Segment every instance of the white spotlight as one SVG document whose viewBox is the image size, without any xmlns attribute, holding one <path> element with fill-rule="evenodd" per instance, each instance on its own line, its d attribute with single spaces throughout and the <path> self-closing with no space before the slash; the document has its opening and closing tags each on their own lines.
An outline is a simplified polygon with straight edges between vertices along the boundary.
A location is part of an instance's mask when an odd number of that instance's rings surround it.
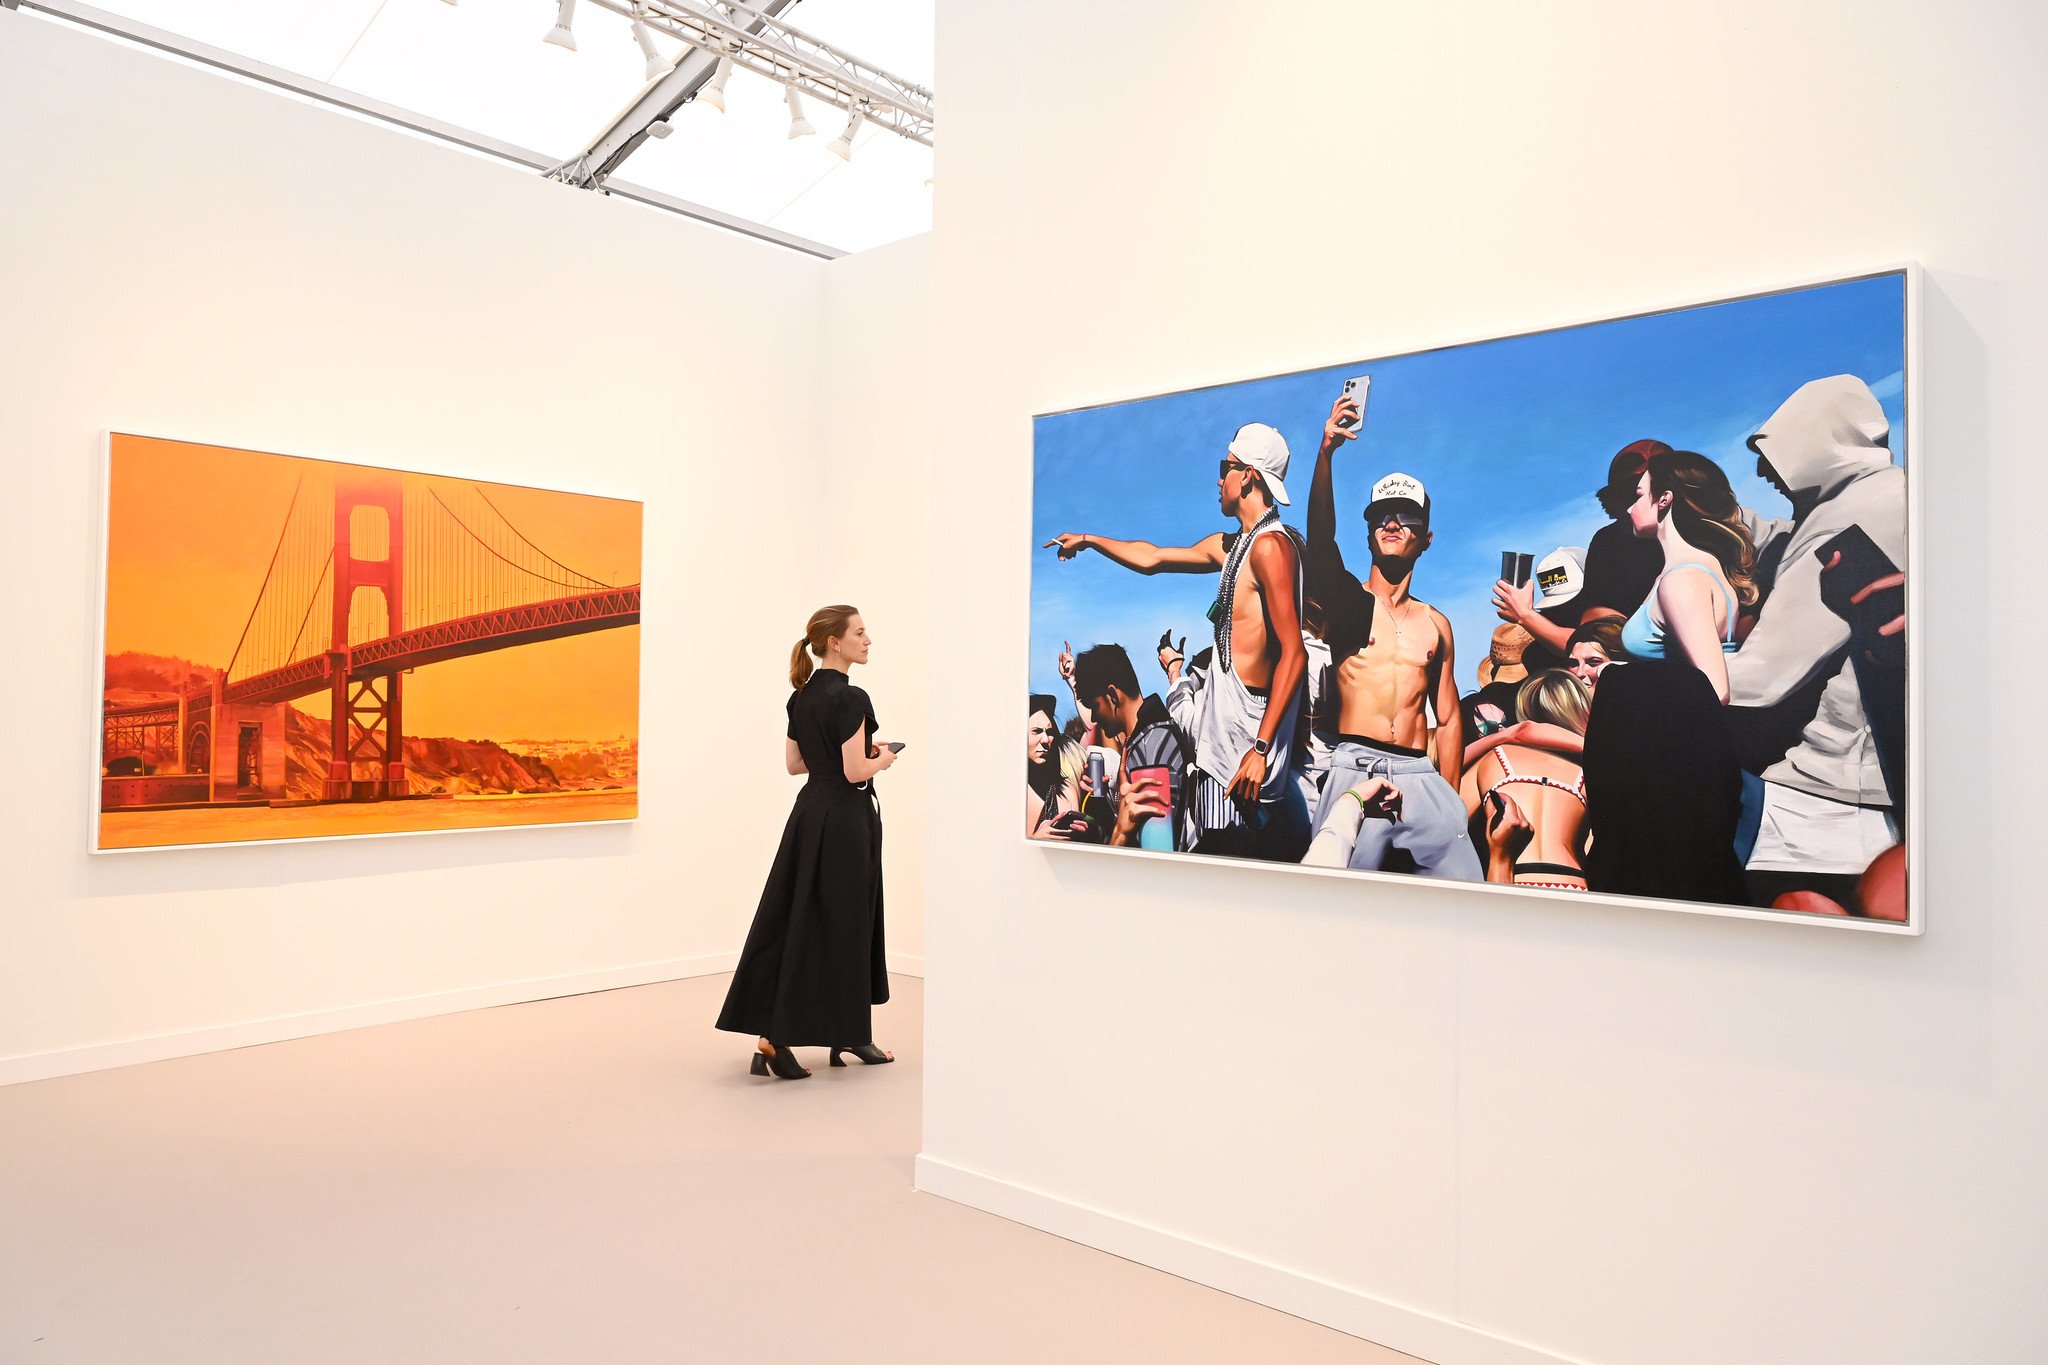
<svg viewBox="0 0 2048 1365">
<path fill-rule="evenodd" d="M 664 59 L 654 41 L 652 31 L 637 14 L 631 28 L 633 37 L 645 59 L 644 80 L 654 80 L 666 70 L 670 63 Z M 644 10 L 637 13 L 644 15 Z"/>
<path fill-rule="evenodd" d="M 833 155 L 843 161 L 850 161 L 854 139 L 865 121 L 865 108 L 856 105 L 848 122 L 838 139 L 828 145 L 827 150 Z"/>
<path fill-rule="evenodd" d="M 657 140 L 666 139 L 674 130 L 672 124 L 666 119 L 649 124 L 648 135 Z"/>
<path fill-rule="evenodd" d="M 806 118 L 797 88 L 793 84 L 786 86 L 786 104 L 792 117 L 787 136 L 791 140 L 813 135 L 816 131 L 812 124 Z"/>
<path fill-rule="evenodd" d="M 555 26 L 544 36 L 544 42 L 572 51 L 577 51 L 577 44 L 571 28 L 576 0 L 558 0 L 558 14 Z"/>
<path fill-rule="evenodd" d="M 698 100 L 723 113 L 726 108 L 724 89 L 732 69 L 732 62 L 730 56 L 721 56 L 712 77 L 697 96 Z"/>
</svg>

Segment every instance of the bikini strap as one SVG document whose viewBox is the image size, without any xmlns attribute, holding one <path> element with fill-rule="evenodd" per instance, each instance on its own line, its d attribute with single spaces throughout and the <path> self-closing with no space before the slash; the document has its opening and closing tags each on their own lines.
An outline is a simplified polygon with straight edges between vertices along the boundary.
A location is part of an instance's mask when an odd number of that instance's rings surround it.
<svg viewBox="0 0 2048 1365">
<path fill-rule="evenodd" d="M 1728 610 L 1726 627 L 1722 635 L 1723 641 L 1732 640 L 1738 614 L 1738 602 L 1732 590 L 1725 582 L 1723 576 L 1715 575 L 1714 583 L 1723 592 Z M 1692 569 L 1714 574 L 1713 568 L 1705 563 L 1694 561 L 1684 561 L 1668 568 L 1659 576 L 1659 580 L 1675 572 L 1685 569 Z"/>
</svg>

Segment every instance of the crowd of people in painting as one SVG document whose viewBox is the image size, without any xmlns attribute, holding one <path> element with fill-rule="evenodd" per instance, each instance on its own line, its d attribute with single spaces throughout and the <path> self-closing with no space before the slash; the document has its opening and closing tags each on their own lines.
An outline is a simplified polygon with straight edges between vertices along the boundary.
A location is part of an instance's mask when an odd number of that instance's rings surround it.
<svg viewBox="0 0 2048 1365">
<path fill-rule="evenodd" d="M 1507 553 L 1492 596 L 1499 615 L 1473 693 L 1458 695 L 1452 624 L 1420 595 L 1419 568 L 1437 533 L 1423 477 L 1389 470 L 1377 477 L 1364 510 L 1371 562 L 1363 577 L 1338 549 L 1332 465 L 1360 429 L 1361 408 L 1349 395 L 1332 404 L 1310 479 L 1304 529 L 1288 524 L 1290 450 L 1275 428 L 1256 422 L 1237 429 L 1217 464 L 1216 495 L 1230 529 L 1178 547 L 1075 531 L 1046 542 L 1062 562 L 1092 552 L 1138 574 L 1216 574 L 1208 643 L 1191 656 L 1170 630 L 1148 649 L 1149 689 L 1124 643 L 1099 643 L 1058 657 L 1069 696 L 1031 695 L 1027 715 L 1026 833 L 1030 836 L 1455 879 L 1904 919 L 1906 487 L 1880 404 L 1860 379 L 1837 375 L 1801 385 L 1749 439 L 1759 473 L 1791 502 L 1790 519 L 1767 518 L 1742 505 L 1715 461 L 1655 438 L 1636 440 L 1613 455 L 1594 497 L 1604 518 L 1584 543 L 1541 556 Z"/>
</svg>

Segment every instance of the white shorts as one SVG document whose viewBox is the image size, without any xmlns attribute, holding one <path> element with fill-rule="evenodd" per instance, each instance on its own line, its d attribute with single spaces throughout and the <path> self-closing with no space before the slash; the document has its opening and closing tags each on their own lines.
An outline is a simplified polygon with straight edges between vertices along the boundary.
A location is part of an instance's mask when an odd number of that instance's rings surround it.
<svg viewBox="0 0 2048 1365">
<path fill-rule="evenodd" d="M 1773 782 L 1765 782 L 1760 830 L 1746 867 L 1751 870 L 1861 875 L 1879 854 L 1899 841 L 1897 828 L 1888 810 L 1835 801 Z"/>
</svg>

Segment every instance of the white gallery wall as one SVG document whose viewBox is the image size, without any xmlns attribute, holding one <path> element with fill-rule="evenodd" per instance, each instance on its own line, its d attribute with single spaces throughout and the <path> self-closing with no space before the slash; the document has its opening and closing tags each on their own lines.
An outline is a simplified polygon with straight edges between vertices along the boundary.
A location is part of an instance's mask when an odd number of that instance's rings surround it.
<svg viewBox="0 0 2048 1365">
<path fill-rule="evenodd" d="M 859 607 L 874 643 L 869 663 L 853 675 L 874 701 L 880 736 L 907 744 L 896 766 L 878 781 L 884 818 L 885 925 L 891 969 L 923 975 L 925 848 L 922 835 L 927 792 L 949 790 L 949 774 L 930 748 L 924 723 L 929 666 L 936 657 L 950 686 L 975 678 L 975 641 L 951 632 L 928 650 L 932 450 L 932 319 L 930 238 L 921 236 L 834 260 L 828 265 L 825 301 L 825 474 L 814 494 L 825 528 L 809 552 L 791 549 L 821 599 Z"/>
<path fill-rule="evenodd" d="M 1919 939 L 1060 851 L 1021 842 L 1011 781 L 953 781 L 930 806 L 926 1133 L 919 1184 L 1447 1362 L 1576 1360 L 1613 1365 L 2039 1361 L 2048 1347 L 2039 1278 L 2048 1267 L 2048 917 L 2030 856 L 2043 743 L 2036 696 L 2048 656 L 2036 620 L 2040 376 L 2048 367 L 2046 11 L 2034 3 L 1725 5 L 1309 3 L 1258 12 L 1212 0 L 940 2 L 938 58 L 946 95 L 933 249 L 939 452 L 930 548 L 933 640 L 976 640 L 975 687 L 933 686 L 928 738 L 950 774 L 1016 774 L 1029 565 L 1030 414 L 1709 299 L 1916 259 L 1924 265 L 1924 617 L 1914 623 L 1926 706 L 1928 933 Z M 1556 451 L 1561 479 L 1595 486 L 1612 451 Z"/>
<path fill-rule="evenodd" d="M 752 912 L 793 789 L 780 764 L 788 650 L 820 591 L 806 550 L 827 533 L 816 496 L 825 441 L 825 263 L 594 195 L 24 15 L 0 9 L 0 244 L 0 557 L 12 714 L 0 806 L 6 869 L 0 896 L 0 1081 L 474 1005 L 730 967 Z M 645 499 L 641 819 L 634 825 L 87 856 L 99 666 L 95 628 L 102 433 L 106 428 Z"/>
</svg>

